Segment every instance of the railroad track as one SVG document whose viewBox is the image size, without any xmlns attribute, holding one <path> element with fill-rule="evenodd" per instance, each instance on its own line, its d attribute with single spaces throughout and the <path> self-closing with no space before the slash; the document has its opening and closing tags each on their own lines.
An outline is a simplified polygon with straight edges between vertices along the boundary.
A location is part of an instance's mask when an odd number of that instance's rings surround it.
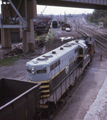
<svg viewBox="0 0 107 120">
<path fill-rule="evenodd" d="M 77 28 L 77 31 L 81 33 L 85 38 L 85 36 L 88 37 L 94 37 L 97 44 L 103 51 L 107 52 L 107 37 L 99 32 L 94 30 L 90 28 L 85 26 L 85 28 L 84 26 L 82 30 L 79 28 Z"/>
</svg>

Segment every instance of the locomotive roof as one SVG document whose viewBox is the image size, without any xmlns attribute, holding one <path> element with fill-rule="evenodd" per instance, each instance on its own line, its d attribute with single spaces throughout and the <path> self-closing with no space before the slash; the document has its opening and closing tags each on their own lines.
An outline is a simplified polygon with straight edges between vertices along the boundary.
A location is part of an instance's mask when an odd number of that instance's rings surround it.
<svg viewBox="0 0 107 120">
<path fill-rule="evenodd" d="M 87 47 L 84 40 L 80 40 L 76 41 L 78 40 L 74 40 L 72 41 L 67 43 L 53 50 L 38 57 L 33 59 L 34 60 L 32 60 L 28 62 L 27 63 L 27 64 L 34 65 L 40 65 L 49 64 L 50 62 L 50 64 L 56 60 L 56 61 L 59 60 L 60 57 L 65 55 L 66 58 L 66 53 L 70 52 L 71 51 L 76 49 L 74 48 L 77 48 L 79 46 L 83 48 Z"/>
</svg>

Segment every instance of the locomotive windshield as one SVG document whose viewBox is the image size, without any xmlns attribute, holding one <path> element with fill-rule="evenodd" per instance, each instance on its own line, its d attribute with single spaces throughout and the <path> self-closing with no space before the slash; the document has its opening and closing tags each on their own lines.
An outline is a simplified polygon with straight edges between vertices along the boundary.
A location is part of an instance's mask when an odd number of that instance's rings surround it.
<svg viewBox="0 0 107 120">
<path fill-rule="evenodd" d="M 44 70 L 37 70 L 37 74 L 40 74 L 48 72 L 45 70 L 47 69 L 42 69 Z"/>
<path fill-rule="evenodd" d="M 83 55 L 81 54 L 83 54 L 83 49 L 81 48 L 79 48 L 79 54 Z"/>
</svg>

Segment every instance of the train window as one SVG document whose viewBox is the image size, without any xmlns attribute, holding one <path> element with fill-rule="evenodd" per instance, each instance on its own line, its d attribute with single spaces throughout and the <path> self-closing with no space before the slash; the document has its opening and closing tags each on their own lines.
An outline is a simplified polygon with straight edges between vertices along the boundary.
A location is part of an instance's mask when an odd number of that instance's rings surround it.
<svg viewBox="0 0 107 120">
<path fill-rule="evenodd" d="M 30 69 L 27 68 L 27 71 L 30 73 L 32 73 Z"/>
<path fill-rule="evenodd" d="M 60 64 L 60 59 L 59 61 L 55 63 L 50 66 L 50 72 L 52 70 Z"/>
<path fill-rule="evenodd" d="M 50 71 L 54 69 L 54 65 L 53 63 L 50 67 Z"/>
<path fill-rule="evenodd" d="M 53 66 L 51 64 L 50 69 L 51 72 Z"/>
<path fill-rule="evenodd" d="M 55 64 L 55 67 L 57 67 L 57 61 Z"/>
<path fill-rule="evenodd" d="M 60 65 L 60 59 L 58 62 L 58 65 Z"/>
<path fill-rule="evenodd" d="M 46 73 L 46 69 L 42 69 L 44 70 L 37 70 L 37 74 Z"/>
<path fill-rule="evenodd" d="M 83 54 L 83 49 L 81 48 L 79 48 L 79 54 Z"/>
</svg>

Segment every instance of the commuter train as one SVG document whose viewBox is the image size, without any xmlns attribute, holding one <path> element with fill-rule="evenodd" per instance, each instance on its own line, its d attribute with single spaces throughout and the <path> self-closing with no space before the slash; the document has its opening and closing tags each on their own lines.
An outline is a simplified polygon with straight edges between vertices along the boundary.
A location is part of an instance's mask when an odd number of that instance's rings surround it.
<svg viewBox="0 0 107 120">
<path fill-rule="evenodd" d="M 53 103 L 53 107 L 54 106 L 67 89 L 72 85 L 73 86 L 75 82 L 83 72 L 85 68 L 90 62 L 92 59 L 92 55 L 95 51 L 95 47 L 94 40 L 90 38 L 89 38 L 85 40 L 74 40 L 63 45 L 55 49 L 36 58 L 26 63 L 27 69 L 27 77 L 28 81 L 32 81 L 36 82 L 41 83 L 41 87 L 40 85 L 41 91 L 41 99 L 42 99 L 40 103 L 42 107 L 48 107 L 49 102 Z"/>
</svg>

